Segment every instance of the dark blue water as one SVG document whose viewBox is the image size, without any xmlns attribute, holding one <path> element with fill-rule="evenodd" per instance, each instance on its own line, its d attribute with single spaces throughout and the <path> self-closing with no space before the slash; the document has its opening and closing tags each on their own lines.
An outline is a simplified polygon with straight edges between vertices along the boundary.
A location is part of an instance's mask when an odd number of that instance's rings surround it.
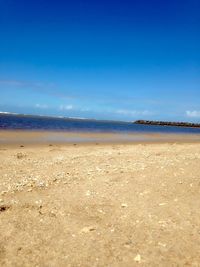
<svg viewBox="0 0 200 267">
<path fill-rule="evenodd" d="M 15 115 L 5 114 L 0 114 L 0 129 L 7 129 L 12 130 L 16 129 L 23 130 L 46 130 L 59 131 L 82 132 L 97 132 L 134 133 L 173 133 L 196 134 L 200 134 L 200 128 L 175 127 L 173 126 L 161 126 L 143 125 L 135 124 L 128 122 L 101 121 L 89 120 L 75 119 L 63 118 L 45 117 L 35 116 Z"/>
</svg>

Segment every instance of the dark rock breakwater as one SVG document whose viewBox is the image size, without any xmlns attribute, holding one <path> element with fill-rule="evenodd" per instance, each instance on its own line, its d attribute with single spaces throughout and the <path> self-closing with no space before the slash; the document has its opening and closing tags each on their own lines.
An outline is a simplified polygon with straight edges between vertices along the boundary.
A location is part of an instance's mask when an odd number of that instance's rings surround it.
<svg viewBox="0 0 200 267">
<path fill-rule="evenodd" d="M 151 125 L 168 126 L 172 126 L 187 127 L 193 127 L 200 128 L 200 122 L 199 124 L 197 123 L 181 122 L 174 122 L 162 121 L 158 121 L 142 120 L 138 120 L 134 122 L 134 124 L 138 124 Z"/>
</svg>

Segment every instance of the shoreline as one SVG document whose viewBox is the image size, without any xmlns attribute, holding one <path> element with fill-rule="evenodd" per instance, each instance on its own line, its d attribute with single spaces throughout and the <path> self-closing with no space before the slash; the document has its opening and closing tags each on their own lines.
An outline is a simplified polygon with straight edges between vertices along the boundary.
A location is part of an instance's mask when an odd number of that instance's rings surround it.
<svg viewBox="0 0 200 267">
<path fill-rule="evenodd" d="M 100 144 L 104 145 L 115 144 L 125 144 L 129 145 L 140 144 L 146 144 L 179 143 L 200 143 L 200 135 L 170 134 L 127 134 L 105 133 L 77 133 L 71 132 L 37 131 L 11 131 L 3 131 L 5 132 L 0 131 L 0 146 L 18 146 L 22 145 L 26 146 L 55 145 L 89 145 Z"/>
<path fill-rule="evenodd" d="M 180 134 L 168 133 L 170 134 L 162 133 L 110 133 L 106 132 L 102 133 L 80 132 L 58 131 L 47 131 L 14 130 L 0 130 L 0 146 L 4 146 L 9 145 L 9 146 L 26 145 L 61 145 L 80 144 L 84 145 L 95 144 L 129 144 L 152 143 L 200 143 L 200 135 L 196 134 Z"/>
</svg>

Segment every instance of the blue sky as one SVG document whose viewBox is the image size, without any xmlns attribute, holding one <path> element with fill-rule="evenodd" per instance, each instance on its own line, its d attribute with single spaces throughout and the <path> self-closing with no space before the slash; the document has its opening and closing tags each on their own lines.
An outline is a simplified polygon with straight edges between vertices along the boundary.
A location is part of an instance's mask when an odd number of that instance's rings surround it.
<svg viewBox="0 0 200 267">
<path fill-rule="evenodd" d="M 200 123 L 200 0 L 173 0 L 163 1 L 150 0 L 133 1 L 122 0 L 108 1 L 76 0 L 72 1 L 30 0 L 0 0 L 0 111 L 22 113 L 121 120 L 150 119 L 196 121 Z"/>
</svg>

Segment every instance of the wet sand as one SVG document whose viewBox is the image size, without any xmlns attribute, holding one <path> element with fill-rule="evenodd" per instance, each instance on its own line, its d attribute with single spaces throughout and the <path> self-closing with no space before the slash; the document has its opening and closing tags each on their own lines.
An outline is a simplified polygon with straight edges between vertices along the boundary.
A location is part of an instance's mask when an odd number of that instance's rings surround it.
<svg viewBox="0 0 200 267">
<path fill-rule="evenodd" d="M 67 145 L 60 143 L 46 143 L 34 145 L 21 143 L 0 144 L 0 266 L 79 266 L 83 267 L 98 266 L 116 267 L 127 266 L 199 266 L 200 260 L 200 157 L 200 143 L 169 142 L 150 143 L 96 144 L 84 145 L 80 143 Z"/>
<path fill-rule="evenodd" d="M 200 142 L 200 134 L 174 134 L 152 133 L 129 133 L 125 134 L 115 133 L 95 133 L 81 132 L 77 133 L 73 132 L 47 131 L 30 131 L 12 130 L 14 131 L 6 130 L 0 130 L 0 145 L 20 145 L 31 144 L 35 145 L 50 144 L 63 144 L 61 145 L 77 143 L 88 144 L 102 143 L 100 144 L 123 143 L 127 143 L 131 144 L 140 142 L 141 143 L 149 143 L 170 142 L 168 143 L 177 142 L 181 143 L 190 142 L 188 143 Z"/>
</svg>

